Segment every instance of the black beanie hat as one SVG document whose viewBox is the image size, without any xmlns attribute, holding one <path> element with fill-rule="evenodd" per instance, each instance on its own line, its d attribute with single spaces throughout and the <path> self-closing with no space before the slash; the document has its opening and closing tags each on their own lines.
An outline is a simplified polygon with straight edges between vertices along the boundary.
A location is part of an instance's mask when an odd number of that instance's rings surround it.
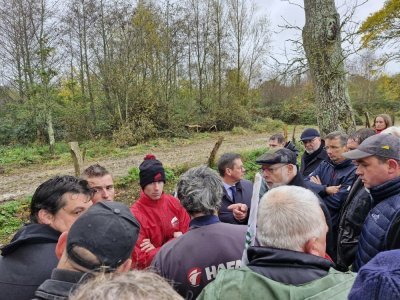
<svg viewBox="0 0 400 300">
<path fill-rule="evenodd" d="M 147 154 L 144 158 L 144 160 L 139 167 L 140 173 L 139 172 L 140 181 L 140 185 L 143 190 L 146 185 L 147 185 L 154 182 L 163 181 L 165 184 L 165 172 L 162 163 L 158 160 L 157 160 L 155 156 L 151 154 Z"/>
</svg>

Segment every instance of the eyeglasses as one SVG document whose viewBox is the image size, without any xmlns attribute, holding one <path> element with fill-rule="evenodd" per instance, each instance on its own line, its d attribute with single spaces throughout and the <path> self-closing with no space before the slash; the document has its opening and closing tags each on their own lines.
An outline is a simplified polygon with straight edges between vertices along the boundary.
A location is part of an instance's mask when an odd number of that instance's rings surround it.
<svg viewBox="0 0 400 300">
<path fill-rule="evenodd" d="M 269 173 L 273 173 L 274 171 L 279 169 L 287 165 L 288 164 L 281 164 L 280 166 L 276 166 L 276 164 L 274 167 L 270 166 L 271 167 L 263 166 L 262 165 L 261 169 L 264 173 L 264 171 L 268 171 Z"/>
<path fill-rule="evenodd" d="M 313 143 L 316 139 L 316 136 L 315 138 L 308 140 L 304 140 L 301 142 L 305 145 L 309 143 Z"/>
</svg>

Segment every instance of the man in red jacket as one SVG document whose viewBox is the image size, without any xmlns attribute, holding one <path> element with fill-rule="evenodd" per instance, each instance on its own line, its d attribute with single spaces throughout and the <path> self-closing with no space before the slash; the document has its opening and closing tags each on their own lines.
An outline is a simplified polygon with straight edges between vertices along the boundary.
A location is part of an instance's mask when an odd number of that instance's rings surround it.
<svg viewBox="0 0 400 300">
<path fill-rule="evenodd" d="M 190 218 L 187 212 L 181 205 L 179 200 L 170 195 L 163 193 L 163 189 L 165 181 L 165 172 L 162 163 L 156 159 L 154 155 L 149 154 L 145 157 L 143 162 L 139 167 L 140 184 L 142 189 L 139 199 L 132 205 L 131 210 L 141 225 L 140 233 L 132 257 L 132 267 L 136 269 L 143 269 L 149 266 L 160 247 L 171 239 L 178 237 L 187 231 L 189 226 Z"/>
</svg>

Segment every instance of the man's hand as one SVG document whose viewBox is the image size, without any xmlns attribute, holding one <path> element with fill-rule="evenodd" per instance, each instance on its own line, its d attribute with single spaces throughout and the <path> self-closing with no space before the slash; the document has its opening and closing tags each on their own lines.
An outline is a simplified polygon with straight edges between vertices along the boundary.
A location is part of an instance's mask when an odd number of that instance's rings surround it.
<svg viewBox="0 0 400 300">
<path fill-rule="evenodd" d="M 339 190 L 341 186 L 342 185 L 338 185 L 336 186 L 332 186 L 326 187 L 325 192 L 329 195 L 333 195 L 337 193 L 338 191 L 339 193 Z"/>
<path fill-rule="evenodd" d="M 180 237 L 183 233 L 179 231 L 173 233 L 173 237 L 176 238 Z"/>
<path fill-rule="evenodd" d="M 313 183 L 320 185 L 322 184 L 320 179 L 318 175 L 314 176 L 311 176 L 310 181 Z"/>
<path fill-rule="evenodd" d="M 234 218 L 239 221 L 243 221 L 247 216 L 248 212 L 248 208 L 246 204 L 238 203 L 234 204 L 232 204 L 226 208 L 230 209 L 228 210 L 232 210 Z"/>
<path fill-rule="evenodd" d="M 143 251 L 147 253 L 148 252 L 156 248 L 154 246 L 151 242 L 150 239 L 143 239 L 142 243 L 140 245 L 141 251 Z"/>
</svg>

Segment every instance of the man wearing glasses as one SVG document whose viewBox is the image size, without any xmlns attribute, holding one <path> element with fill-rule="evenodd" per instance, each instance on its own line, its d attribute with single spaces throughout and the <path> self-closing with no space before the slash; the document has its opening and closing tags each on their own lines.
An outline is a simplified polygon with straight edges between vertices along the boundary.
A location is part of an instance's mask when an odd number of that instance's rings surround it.
<svg viewBox="0 0 400 300">
<path fill-rule="evenodd" d="M 323 140 L 321 140 L 319 132 L 315 129 L 311 128 L 306 128 L 302 133 L 300 139 L 304 146 L 305 150 L 304 154 L 302 155 L 300 173 L 305 177 L 314 171 L 319 165 L 323 161 L 328 160 L 328 156 L 326 151 L 324 148 L 325 144 Z"/>
<path fill-rule="evenodd" d="M 262 176 L 264 179 L 269 190 L 279 186 L 287 185 L 292 186 L 297 186 L 307 188 L 307 187 L 302 176 L 298 170 L 296 155 L 293 151 L 285 148 L 274 151 L 270 151 L 257 158 L 256 163 L 261 165 Z M 331 218 L 327 207 L 320 198 L 320 206 L 324 213 L 329 230 L 327 234 L 327 252 L 330 256 L 333 252 L 333 240 Z"/>
</svg>

